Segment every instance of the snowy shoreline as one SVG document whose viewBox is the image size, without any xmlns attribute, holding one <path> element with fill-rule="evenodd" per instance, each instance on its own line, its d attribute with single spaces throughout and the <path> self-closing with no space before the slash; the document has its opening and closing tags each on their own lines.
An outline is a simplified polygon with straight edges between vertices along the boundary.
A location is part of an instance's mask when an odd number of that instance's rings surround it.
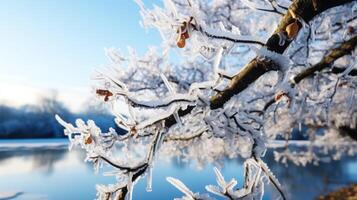
<svg viewBox="0 0 357 200">
<path fill-rule="evenodd" d="M 68 148 L 68 140 L 66 139 L 17 139 L 11 140 L 5 139 L 7 140 L 0 140 L 0 151 L 5 151 L 17 149 L 15 150 L 25 150 L 44 149 L 64 149 Z"/>
</svg>

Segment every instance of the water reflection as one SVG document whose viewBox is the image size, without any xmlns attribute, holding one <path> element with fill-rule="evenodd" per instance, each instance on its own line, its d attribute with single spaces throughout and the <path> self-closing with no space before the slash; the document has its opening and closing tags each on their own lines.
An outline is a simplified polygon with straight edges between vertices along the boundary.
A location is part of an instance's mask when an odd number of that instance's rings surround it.
<svg viewBox="0 0 357 200">
<path fill-rule="evenodd" d="M 26 164 L 27 165 L 31 166 L 31 171 L 36 170 L 40 171 L 45 174 L 49 174 L 53 173 L 55 163 L 63 159 L 63 158 L 67 152 L 67 150 L 63 149 L 38 149 L 36 150 L 32 150 L 20 151 L 16 150 L 12 151 L 1 152 L 0 157 L 0 166 L 5 165 L 6 165 L 6 163 L 12 162 L 15 160 L 23 160 Z"/>
<path fill-rule="evenodd" d="M 304 167 L 290 164 L 288 166 L 275 162 L 272 155 L 268 154 L 265 160 L 286 190 L 290 196 L 290 199 L 313 199 L 320 195 L 322 195 L 357 181 L 357 176 L 351 171 L 347 168 L 353 163 L 357 163 L 356 158 L 347 157 L 341 160 L 337 161 L 333 161 L 329 163 L 321 163 L 317 166 L 311 164 Z"/>
<path fill-rule="evenodd" d="M 84 154 L 78 151 L 68 152 L 66 145 L 56 147 L 43 145 L 42 147 L 37 146 L 36 148 L 24 147 L 2 148 L 3 143 L 0 143 L 0 199 L 95 199 L 95 184 L 101 183 L 102 184 L 114 183 L 115 179 L 112 177 L 105 177 L 93 174 L 93 170 L 91 166 L 83 162 Z M 318 166 L 310 165 L 304 168 L 296 166 L 291 164 L 287 166 L 274 162 L 271 154 L 267 154 L 265 160 L 271 168 L 291 197 L 291 199 L 312 199 L 327 192 L 344 186 L 352 182 L 357 182 L 356 170 L 357 162 L 356 158 L 347 158 L 343 160 L 329 163 L 323 163 Z M 135 187 L 133 198 L 142 200 L 161 199 L 172 199 L 183 195 L 172 186 L 166 182 L 165 177 L 170 176 L 179 178 L 194 191 L 205 192 L 204 187 L 207 184 L 215 184 L 215 179 L 211 164 L 206 165 L 202 170 L 195 169 L 195 163 L 185 163 L 174 157 L 170 162 L 162 160 L 156 162 L 154 170 L 153 191 L 149 193 L 145 192 L 146 182 L 145 178 L 142 178 Z M 228 179 L 235 177 L 241 185 L 243 173 L 241 160 L 236 159 L 234 160 L 226 160 L 222 171 L 223 175 Z M 265 199 L 274 199 L 276 194 L 273 189 L 268 186 L 266 192 Z"/>
</svg>

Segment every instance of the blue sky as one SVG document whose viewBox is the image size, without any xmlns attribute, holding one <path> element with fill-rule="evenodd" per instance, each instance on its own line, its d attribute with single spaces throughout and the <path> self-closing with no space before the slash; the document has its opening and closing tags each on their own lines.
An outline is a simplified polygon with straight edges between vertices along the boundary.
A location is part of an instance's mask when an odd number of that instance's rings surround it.
<svg viewBox="0 0 357 200">
<path fill-rule="evenodd" d="M 138 6 L 131 0 L 0 0 L 0 103 L 18 105 L 35 102 L 36 96 L 41 95 L 49 89 L 57 89 L 62 95 L 62 99 L 67 99 L 68 106 L 79 106 L 80 96 L 84 100 L 84 93 L 89 95 L 91 83 L 90 77 L 94 69 L 104 65 L 109 62 L 104 53 L 104 48 L 113 47 L 120 48 L 125 54 L 128 46 L 135 48 L 139 54 L 143 54 L 151 44 L 156 46 L 160 44 L 160 37 L 157 31 L 152 29 L 146 30 L 141 27 L 139 23 L 141 18 Z M 144 1 L 146 5 L 160 4 L 160 1 Z"/>
</svg>

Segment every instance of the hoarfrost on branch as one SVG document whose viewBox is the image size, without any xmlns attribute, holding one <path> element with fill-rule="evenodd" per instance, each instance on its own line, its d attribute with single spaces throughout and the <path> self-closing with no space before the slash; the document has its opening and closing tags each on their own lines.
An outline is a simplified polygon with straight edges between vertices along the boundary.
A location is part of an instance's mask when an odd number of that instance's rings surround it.
<svg viewBox="0 0 357 200">
<path fill-rule="evenodd" d="M 226 181 L 218 169 L 214 169 L 218 186 L 208 185 L 205 194 L 194 193 L 178 179 L 168 176 L 168 181 L 184 193 L 183 199 L 213 199 L 215 195 L 222 196 L 228 199 L 261 199 L 264 194 L 264 183 L 270 182 L 285 200 L 284 188 L 261 159 L 267 150 L 274 151 L 275 160 L 286 164 L 290 162 L 299 165 L 314 164 L 331 159 L 339 159 L 343 154 L 354 155 L 357 151 L 357 67 L 356 57 L 357 1 L 338 0 L 245 0 L 229 1 L 163 0 L 163 7 L 155 6 L 148 10 L 141 0 L 136 0 L 142 16 L 142 25 L 146 28 L 157 28 L 163 40 L 161 47 L 151 48 L 141 57 L 131 48 L 127 56 L 114 48 L 109 48 L 106 52 L 112 64 L 96 73 L 96 92 L 99 98 L 105 101 L 111 108 L 124 103 L 128 109 L 128 113 L 121 113 L 113 109 L 117 125 L 128 132 L 121 136 L 111 127 L 108 132 L 102 132 L 91 119 L 87 122 L 78 119 L 73 126 L 56 116 L 57 120 L 65 127 L 65 133 L 70 141 L 70 146 L 79 146 L 87 152 L 86 161 L 93 163 L 95 170 L 99 171 L 104 163 L 114 170 L 105 174 L 115 176 L 118 183 L 107 185 L 97 185 L 97 199 L 130 199 L 136 182 L 146 175 L 148 182 L 147 190 L 152 191 L 152 172 L 156 157 L 179 156 L 184 160 L 196 160 L 199 165 L 220 160 L 225 157 L 234 158 L 239 156 L 244 158 L 244 186 L 236 189 L 237 180 Z M 294 140 L 293 135 L 299 132 L 306 140 Z M 292 147 L 305 147 L 296 152 Z"/>
</svg>

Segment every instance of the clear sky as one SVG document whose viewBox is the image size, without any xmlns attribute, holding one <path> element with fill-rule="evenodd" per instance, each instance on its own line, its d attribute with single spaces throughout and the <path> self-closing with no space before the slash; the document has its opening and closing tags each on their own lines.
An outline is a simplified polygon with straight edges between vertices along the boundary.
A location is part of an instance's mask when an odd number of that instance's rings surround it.
<svg viewBox="0 0 357 200">
<path fill-rule="evenodd" d="M 36 103 L 38 96 L 46 93 L 51 89 L 58 90 L 60 98 L 65 101 L 65 104 L 76 110 L 79 105 L 89 97 L 91 82 L 90 78 L 95 68 L 99 68 L 109 62 L 104 53 L 104 48 L 113 47 L 121 49 L 123 53 L 127 52 L 127 47 L 130 46 L 136 49 L 138 53 L 143 54 L 151 44 L 156 46 L 160 44 L 160 35 L 154 30 L 145 30 L 138 24 L 141 18 L 138 7 L 134 1 L 130 0 L 0 0 L 0 102 L 16 106 L 29 103 Z M 162 2 L 146 0 L 145 4 L 151 6 Z"/>
</svg>

